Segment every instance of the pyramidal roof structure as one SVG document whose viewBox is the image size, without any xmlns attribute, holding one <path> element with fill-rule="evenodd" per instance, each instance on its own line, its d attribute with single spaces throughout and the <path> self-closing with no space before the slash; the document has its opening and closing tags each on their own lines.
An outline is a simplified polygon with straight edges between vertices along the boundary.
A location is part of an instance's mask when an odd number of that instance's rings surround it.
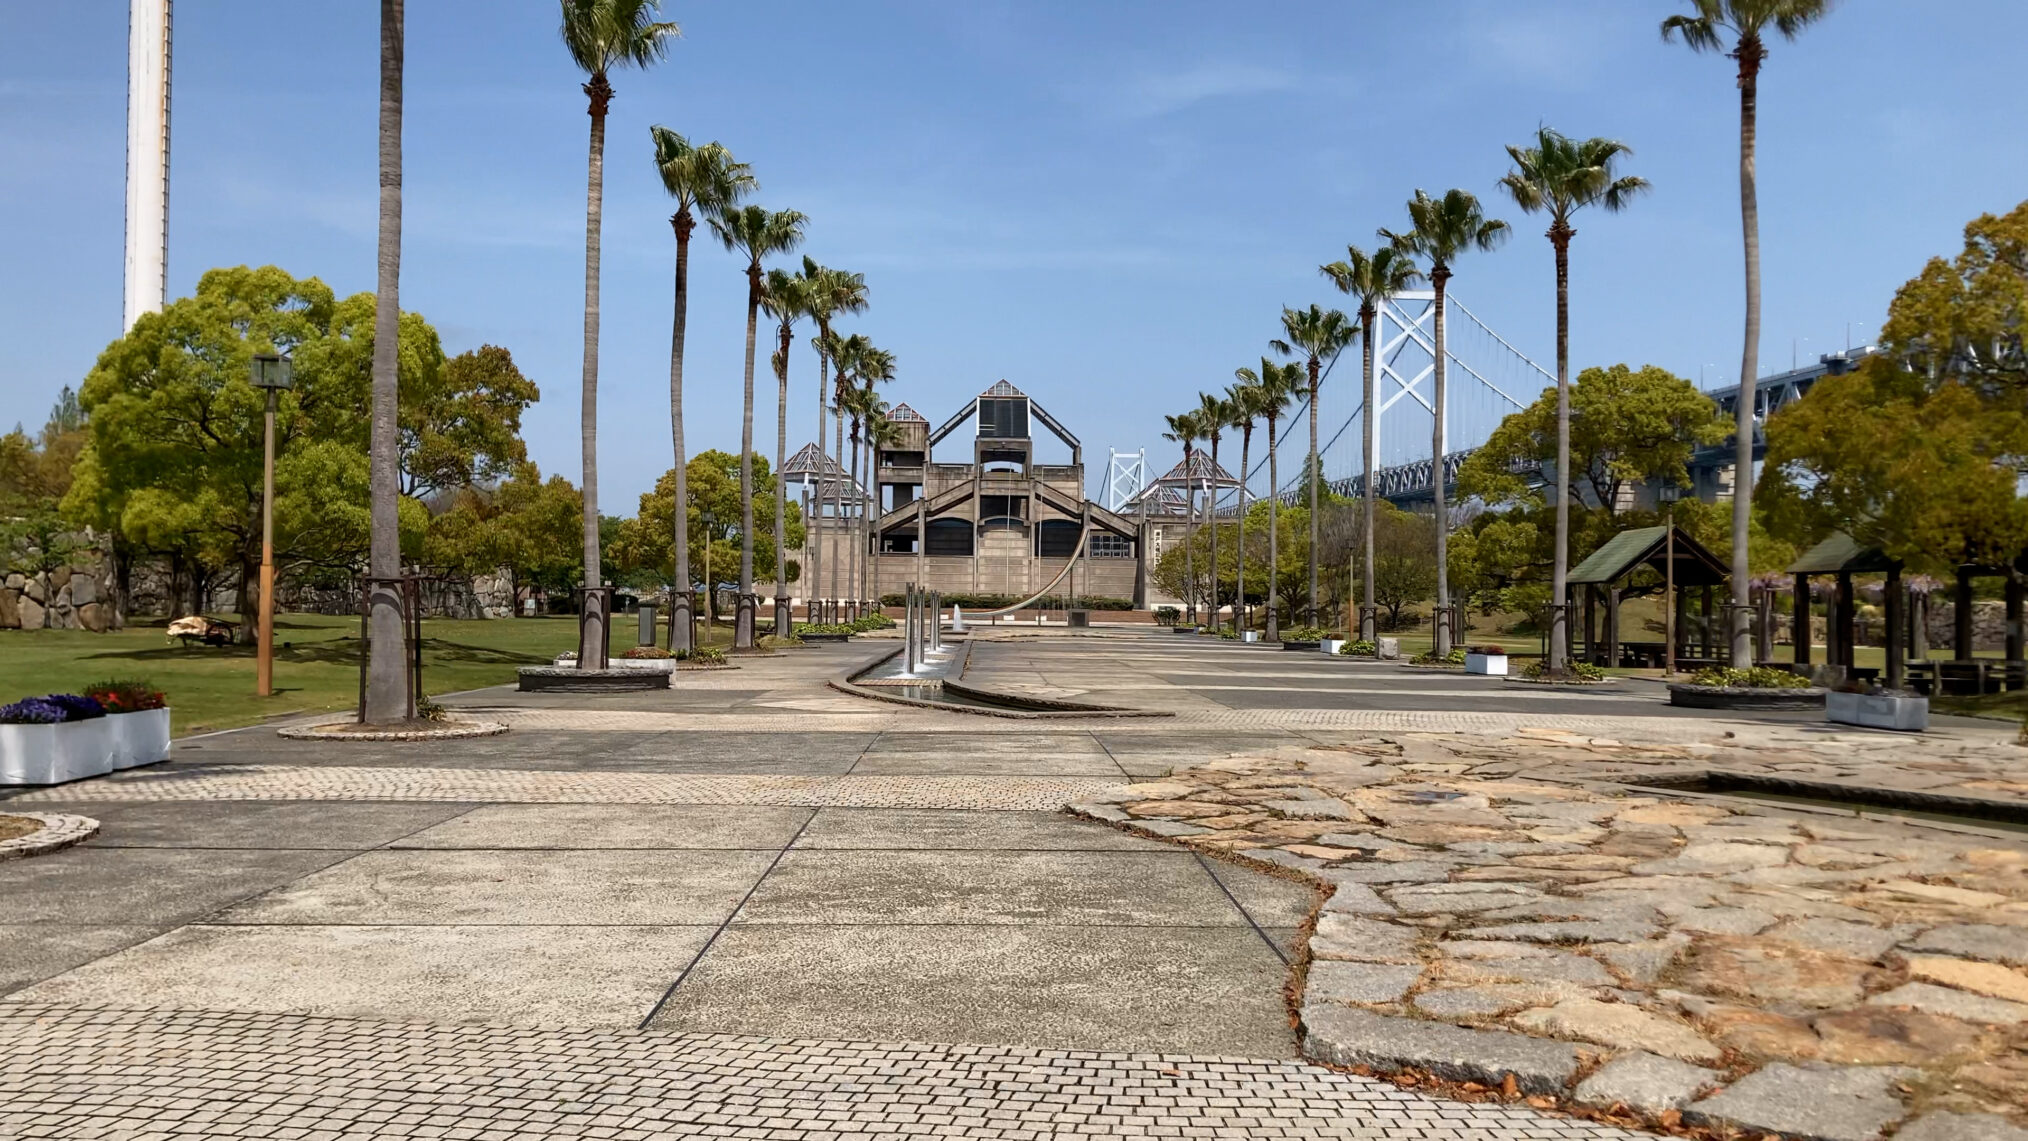
<svg viewBox="0 0 2028 1141">
<path fill-rule="evenodd" d="M 1020 397 L 1026 395 L 1002 378 L 980 395 L 984 397 Z"/>
<path fill-rule="evenodd" d="M 1192 452 L 1187 462 L 1180 462 L 1153 483 L 1159 486 L 1179 487 L 1187 485 L 1194 488 L 1225 487 L 1239 487 L 1239 480 L 1219 465 L 1214 464 L 1207 452 L 1200 450 Z"/>
<path fill-rule="evenodd" d="M 902 403 L 891 409 L 887 414 L 887 419 L 893 422 L 920 422 L 927 423 L 927 418 L 923 416 L 906 403 Z"/>
<path fill-rule="evenodd" d="M 808 477 L 820 474 L 828 478 L 845 476 L 843 465 L 836 459 L 823 452 L 815 442 L 803 446 L 785 462 L 781 473 L 785 476 L 801 476 Z"/>
</svg>

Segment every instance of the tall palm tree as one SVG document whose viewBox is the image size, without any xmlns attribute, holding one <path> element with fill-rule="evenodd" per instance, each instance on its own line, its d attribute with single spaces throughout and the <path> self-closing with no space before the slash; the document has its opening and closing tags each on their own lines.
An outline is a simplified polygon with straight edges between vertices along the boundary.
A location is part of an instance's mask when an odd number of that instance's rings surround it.
<svg viewBox="0 0 2028 1141">
<path fill-rule="evenodd" d="M 752 465 L 754 397 L 753 380 L 758 313 L 766 289 L 760 262 L 771 254 L 788 252 L 801 243 L 806 217 L 798 211 L 770 211 L 758 205 L 749 205 L 707 215 L 707 222 L 728 251 L 743 253 L 747 258 L 748 292 L 740 476 L 742 511 L 742 550 L 739 584 L 739 604 L 735 624 L 735 648 L 751 648 L 754 643 L 752 594 L 753 548 Z"/>
<path fill-rule="evenodd" d="M 1380 304 L 1408 289 L 1423 276 L 1410 259 L 1390 246 L 1381 246 L 1370 255 L 1356 246 L 1348 246 L 1346 259 L 1321 266 L 1320 270 L 1340 291 L 1356 297 L 1362 345 L 1362 427 L 1363 489 L 1362 587 L 1359 639 L 1372 641 L 1377 635 L 1377 607 L 1374 581 L 1376 506 L 1377 407 L 1375 387 L 1376 353 L 1373 337 Z"/>
<path fill-rule="evenodd" d="M 1407 256 L 1426 258 L 1431 265 L 1426 274 L 1434 290 L 1433 445 L 1433 497 L 1436 537 L 1437 605 L 1440 618 L 1434 625 L 1433 651 L 1441 657 L 1450 651 L 1452 632 L 1448 618 L 1447 521 L 1444 481 L 1447 359 L 1446 324 L 1446 293 L 1453 260 L 1467 250 L 1491 251 L 1509 232 L 1505 222 L 1485 218 L 1477 197 L 1461 189 L 1448 190 L 1441 198 L 1433 198 L 1419 188 L 1407 207 L 1413 228 L 1403 234 L 1381 229 L 1378 235 Z"/>
<path fill-rule="evenodd" d="M 1314 304 L 1304 311 L 1285 307 L 1282 318 L 1285 337 L 1270 341 L 1271 347 L 1282 354 L 1302 357 L 1307 368 L 1309 437 L 1308 471 L 1309 529 L 1308 589 L 1306 624 L 1318 624 L 1319 562 L 1319 487 L 1321 480 L 1321 460 L 1319 442 L 1319 413 L 1321 373 L 1359 334 L 1359 328 L 1337 309 L 1326 311 Z"/>
<path fill-rule="evenodd" d="M 1268 591 L 1265 631 L 1266 641 L 1279 641 L 1279 522 L 1280 488 L 1278 477 L 1278 424 L 1303 381 L 1301 364 L 1297 362 L 1282 364 L 1263 356 L 1258 371 L 1247 368 L 1238 369 L 1234 375 L 1243 383 L 1257 389 L 1256 406 L 1267 424 L 1270 477 L 1270 505 Z"/>
<path fill-rule="evenodd" d="M 859 603 L 858 615 L 869 612 L 878 602 L 869 596 L 868 575 L 872 553 L 872 525 L 880 506 L 872 443 L 869 435 L 862 484 L 865 507 L 859 519 L 860 530 L 857 541 L 859 573 L 855 581 Z M 895 379 L 895 354 L 869 345 L 860 356 L 855 374 L 863 386 L 861 407 L 867 422 L 885 415 L 889 406 L 875 393 L 875 385 Z"/>
<path fill-rule="evenodd" d="M 1185 557 L 1184 600 L 1187 619 L 1194 624 L 1196 617 L 1196 590 L 1193 547 L 1196 518 L 1192 472 L 1196 441 L 1205 435 L 1196 411 L 1164 416 L 1168 429 L 1161 438 L 1181 444 L 1184 457 L 1182 470 L 1185 490 Z"/>
<path fill-rule="evenodd" d="M 1756 168 L 1757 122 L 1757 78 L 1767 56 L 1766 40 L 1769 29 L 1792 42 L 1805 27 L 1827 15 L 1832 0 L 1691 0 L 1693 14 L 1672 16 L 1660 25 L 1665 42 L 1680 34 L 1692 51 L 1722 51 L 1728 32 L 1734 44 L 1727 56 L 1737 62 L 1737 84 L 1740 95 L 1740 180 L 1745 279 L 1744 343 L 1736 404 L 1736 454 L 1733 492 L 1732 619 L 1729 625 L 1732 663 L 1740 668 L 1752 665 L 1752 643 L 1748 614 L 1750 580 L 1749 531 L 1753 485 L 1752 448 L 1760 327 L 1760 268 Z"/>
<path fill-rule="evenodd" d="M 716 141 L 695 147 L 680 134 L 660 125 L 651 127 L 656 167 L 666 191 L 679 203 L 670 219 L 677 245 L 670 373 L 670 406 L 674 462 L 674 491 L 673 582 L 676 593 L 669 611 L 671 652 L 693 649 L 688 530 L 687 460 L 683 427 L 683 370 L 686 336 L 689 243 L 696 225 L 695 209 L 713 214 L 730 208 L 759 187 L 748 165 L 736 161 L 728 150 Z"/>
<path fill-rule="evenodd" d="M 372 725 L 402 721 L 409 715 L 406 638 L 400 598 L 392 581 L 401 570 L 398 516 L 398 439 L 399 285 L 401 218 L 403 80 L 405 49 L 404 0 L 381 0 L 379 148 L 380 185 L 374 350 L 371 363 L 370 524 L 369 570 L 377 582 L 368 586 L 370 638 L 360 720 Z"/>
<path fill-rule="evenodd" d="M 1556 340 L 1557 382 L 1556 520 L 1551 599 L 1553 605 L 1547 664 L 1550 674 L 1559 676 L 1567 666 L 1569 647 L 1569 614 L 1565 606 L 1569 535 L 1570 441 L 1568 262 L 1569 242 L 1576 232 L 1570 220 L 1575 212 L 1592 204 L 1617 213 L 1650 186 L 1643 178 L 1615 175 L 1615 162 L 1633 152 L 1624 143 L 1596 137 L 1580 142 L 1541 126 L 1534 147 L 1509 146 L 1507 150 L 1516 167 L 1499 182 L 1525 213 L 1547 212 L 1551 222 L 1546 233 L 1555 255 L 1557 326 Z"/>
<path fill-rule="evenodd" d="M 860 607 L 863 600 L 864 526 L 872 505 L 860 479 L 860 454 L 863 428 L 868 420 L 886 410 L 870 386 L 862 387 L 854 385 L 842 394 L 842 410 L 849 420 L 850 467 L 849 476 L 855 487 L 855 513 L 849 530 L 853 551 L 847 564 L 847 590 L 851 595 L 846 615 L 848 619 L 860 617 Z"/>
<path fill-rule="evenodd" d="M 790 598 L 786 576 L 786 482 L 783 472 L 786 463 L 788 384 L 788 367 L 796 322 L 808 315 L 811 279 L 777 268 L 768 271 L 761 304 L 777 322 L 778 343 L 771 361 L 778 381 L 777 453 L 775 463 L 776 498 L 774 528 L 776 563 L 773 628 L 777 638 L 792 630 Z"/>
<path fill-rule="evenodd" d="M 1210 470 L 1207 477 L 1209 488 L 1206 507 L 1206 514 L 1210 532 L 1210 578 L 1209 620 L 1214 629 L 1218 626 L 1220 610 L 1218 540 L 1216 505 L 1219 494 L 1218 477 L 1219 473 L 1218 454 L 1223 431 L 1234 424 L 1236 410 L 1222 397 L 1211 394 L 1200 394 L 1200 405 L 1196 415 L 1211 445 Z"/>
<path fill-rule="evenodd" d="M 1226 401 L 1232 413 L 1231 426 L 1240 429 L 1242 436 L 1242 454 L 1238 492 L 1237 560 L 1235 603 L 1235 627 L 1242 628 L 1250 624 L 1245 590 L 1246 546 L 1245 529 L 1248 511 L 1248 487 L 1250 480 L 1250 442 L 1255 423 L 1264 413 L 1261 389 L 1251 370 L 1242 368 L 1234 372 L 1239 382 L 1226 388 Z"/>
<path fill-rule="evenodd" d="M 834 508 L 839 532 L 835 546 L 830 587 L 833 608 L 841 607 L 852 577 L 853 558 L 847 535 L 856 532 L 856 523 L 848 523 L 848 511 L 855 512 L 862 506 L 852 474 L 847 470 L 845 432 L 850 394 L 856 390 L 856 373 L 866 353 L 872 349 L 871 342 L 861 333 L 841 338 L 834 337 L 829 352 L 834 365 L 832 402 L 836 458 L 841 477 L 834 482 Z"/>
<path fill-rule="evenodd" d="M 591 120 L 588 164 L 581 426 L 584 580 L 588 593 L 601 587 L 596 445 L 596 431 L 600 305 L 599 298 L 605 122 L 613 92 L 607 73 L 623 66 L 643 67 L 664 57 L 668 43 L 680 31 L 674 22 L 658 22 L 659 0 L 560 0 L 562 39 L 574 62 L 589 77 L 583 87 Z M 603 668 L 607 659 L 607 625 L 609 618 L 600 602 L 596 620 L 580 622 L 579 667 L 586 669 Z"/>
<path fill-rule="evenodd" d="M 887 417 L 884 407 L 869 418 L 867 426 L 870 455 L 877 456 L 878 450 L 891 447 L 902 440 L 903 433 L 898 423 Z M 870 558 L 872 579 L 868 594 L 875 612 L 879 611 L 881 594 L 880 569 L 880 544 L 877 534 L 873 542 L 873 552 Z"/>
<path fill-rule="evenodd" d="M 805 521 L 812 537 L 808 543 L 811 565 L 804 570 L 809 586 L 807 594 L 814 606 L 823 567 L 823 538 L 825 527 L 823 499 L 827 453 L 825 437 L 826 419 L 830 414 L 830 351 L 836 340 L 831 329 L 831 319 L 840 314 L 863 312 L 867 306 L 866 288 L 863 275 L 820 265 L 805 254 L 803 274 L 810 282 L 808 301 L 810 316 L 817 326 L 817 334 L 811 341 L 819 356 L 818 415 L 815 440 L 819 453 L 813 518 Z M 812 620 L 817 621 L 813 608 Z"/>
</svg>

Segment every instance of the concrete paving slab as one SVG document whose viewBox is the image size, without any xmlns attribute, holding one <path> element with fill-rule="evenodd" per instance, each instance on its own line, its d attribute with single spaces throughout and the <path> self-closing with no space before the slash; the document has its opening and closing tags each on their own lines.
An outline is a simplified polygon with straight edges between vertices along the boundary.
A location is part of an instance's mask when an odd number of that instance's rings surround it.
<svg viewBox="0 0 2028 1141">
<path fill-rule="evenodd" d="M 71 1004 L 194 1010 L 299 1013 L 401 1021 L 631 1027 L 648 1013 L 671 979 L 709 938 L 710 926 L 581 927 L 333 926 L 246 927 L 193 924 L 16 993 L 12 999 Z"/>
<path fill-rule="evenodd" d="M 819 810 L 795 846 L 799 849 L 882 849 L 1128 851 L 1175 852 L 1173 846 L 1055 813 L 885 809 L 828 808 Z"/>
<path fill-rule="evenodd" d="M 674 993 L 653 1024 L 656 1028 L 805 1038 L 1020 1044 L 1095 1050 L 1175 1052 L 1263 1058 L 1293 1058 L 1296 1046 L 1281 999 L 1284 965 L 1251 931 L 1172 928 L 1088 928 L 977 926 L 900 927 L 768 926 L 729 927 Z"/>
<path fill-rule="evenodd" d="M 1250 870 L 1220 860 L 1208 859 L 1203 862 L 1210 872 L 1238 902 L 1255 924 L 1264 927 L 1296 927 L 1306 921 L 1317 908 L 1323 896 L 1321 891 L 1306 884 Z"/>
<path fill-rule="evenodd" d="M 46 923 L 11 923 L 0 926 L 0 995 L 4 995 L 158 935 L 160 928 L 128 925 L 85 925 Z"/>
<path fill-rule="evenodd" d="M 359 924 L 660 925 L 717 924 L 728 916 L 775 857 L 773 851 L 534 851 L 384 850 L 367 853 L 220 914 L 220 923 L 307 925 Z"/>
<path fill-rule="evenodd" d="M 101 848 L 88 844 L 29 859 L 0 862 L 0 901 L 6 901 L 0 918 L 9 923 L 49 923 L 93 925 L 148 925 L 159 929 L 200 919 L 226 906 L 280 886 L 346 858 L 345 853 L 328 851 L 293 851 Z"/>
<path fill-rule="evenodd" d="M 479 808 L 394 842 L 392 848 L 449 849 L 777 849 L 786 845 L 811 817 L 812 809 L 767 806 L 546 804 L 542 805 L 493 805 Z"/>
<path fill-rule="evenodd" d="M 1183 925 L 1217 927 L 1247 926 L 1245 918 L 1190 853 L 1086 852 L 821 851 L 797 849 L 787 853 L 736 918 L 737 924 L 1046 924 L 1064 926 Z"/>
<path fill-rule="evenodd" d="M 38 807 L 38 811 L 75 812 L 100 820 L 101 830 L 91 841 L 92 847 L 133 848 L 329 849 L 355 851 L 381 846 L 467 812 L 472 806 L 452 803 L 233 801 L 139 801 L 128 803 L 95 802 L 73 806 Z"/>
</svg>

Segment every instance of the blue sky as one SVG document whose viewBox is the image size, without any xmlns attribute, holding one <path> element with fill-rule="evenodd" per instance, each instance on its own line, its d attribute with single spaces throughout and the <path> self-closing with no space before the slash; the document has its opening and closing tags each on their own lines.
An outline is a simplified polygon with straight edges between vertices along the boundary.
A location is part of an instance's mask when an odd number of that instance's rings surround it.
<svg viewBox="0 0 2028 1141">
<path fill-rule="evenodd" d="M 1659 42 L 1657 22 L 1683 5 L 1667 0 L 1429 0 L 1413 3 L 736 3 L 671 4 L 686 36 L 656 69 L 617 75 L 607 162 L 601 440 L 604 508 L 623 512 L 669 463 L 666 388 L 673 245 L 646 135 L 651 122 L 726 144 L 760 176 L 762 204 L 810 214 L 810 255 L 866 274 L 874 305 L 852 325 L 900 357 L 889 395 L 938 419 L 1002 376 L 1065 419 L 1102 466 L 1107 447 L 1150 448 L 1167 465 L 1160 420 L 1260 357 L 1283 304 L 1340 303 L 1315 270 L 1382 225 L 1401 227 L 1412 189 L 1471 188 L 1518 231 L 1504 250 L 1461 261 L 1453 290 L 1500 335 L 1545 365 L 1553 364 L 1553 281 L 1543 227 L 1497 197 L 1505 152 L 1540 125 L 1626 140 L 1655 191 L 1624 216 L 1585 216 L 1573 251 L 1573 364 L 1653 363 L 1718 384 L 1738 371 L 1741 293 L 1736 166 L 1737 98 L 1728 61 Z M 1871 337 L 1895 287 L 1957 242 L 1964 221 L 2028 197 L 2016 46 L 2028 37 L 2028 7 L 2015 0 L 1848 0 L 1797 44 L 1776 44 L 1761 85 L 1761 206 L 1765 262 L 1763 372 Z M 409 7 L 403 303 L 433 320 L 451 350 L 502 343 L 545 392 L 525 426 L 537 462 L 576 478 L 586 114 L 549 2 L 445 0 Z M 348 293 L 373 287 L 378 6 L 187 0 L 177 7 L 169 289 L 181 295 L 212 265 L 272 262 Z M 30 424 L 119 331 L 123 197 L 125 4 L 0 5 L 0 402 Z M 692 446 L 737 446 L 744 284 L 733 258 L 700 242 L 694 253 L 687 405 Z M 792 448 L 811 434 L 815 363 L 804 351 L 792 371 Z M 772 378 L 763 375 L 759 447 L 772 452 Z M 1357 402 L 1347 387 L 1326 394 L 1327 423 Z"/>
</svg>

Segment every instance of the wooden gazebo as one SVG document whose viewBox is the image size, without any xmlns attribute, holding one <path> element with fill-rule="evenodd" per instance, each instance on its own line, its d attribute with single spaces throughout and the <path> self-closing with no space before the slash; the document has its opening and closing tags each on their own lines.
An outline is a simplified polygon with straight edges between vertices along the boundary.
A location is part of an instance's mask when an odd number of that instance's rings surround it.
<svg viewBox="0 0 2028 1141">
<path fill-rule="evenodd" d="M 1886 686 L 1899 689 L 1905 676 L 1906 652 L 1902 563 L 1841 533 L 1834 533 L 1805 552 L 1786 571 L 1795 577 L 1793 645 L 1795 665 L 1806 666 L 1812 662 L 1810 578 L 1820 575 L 1834 576 L 1835 587 L 1827 620 L 1826 664 L 1844 667 L 1849 675 L 1858 677 L 1855 661 L 1856 631 L 1856 600 L 1851 577 L 1856 574 L 1885 574 Z"/>
<path fill-rule="evenodd" d="M 1581 591 L 1583 602 L 1583 660 L 1608 668 L 1630 662 L 1636 665 L 1661 665 L 1668 651 L 1664 642 L 1626 641 L 1622 636 L 1618 607 L 1625 593 L 1624 581 L 1644 567 L 1673 580 L 1676 590 L 1676 654 L 1679 664 L 1700 665 L 1713 663 L 1714 589 L 1727 580 L 1727 568 L 1714 554 L 1683 531 L 1666 525 L 1626 530 L 1613 537 L 1569 573 L 1566 583 L 1574 598 Z M 1690 627 L 1688 601 L 1694 588 L 1701 592 L 1696 656 L 1687 654 Z M 1597 615 L 1601 599 L 1604 605 L 1603 645 L 1600 638 Z"/>
</svg>

